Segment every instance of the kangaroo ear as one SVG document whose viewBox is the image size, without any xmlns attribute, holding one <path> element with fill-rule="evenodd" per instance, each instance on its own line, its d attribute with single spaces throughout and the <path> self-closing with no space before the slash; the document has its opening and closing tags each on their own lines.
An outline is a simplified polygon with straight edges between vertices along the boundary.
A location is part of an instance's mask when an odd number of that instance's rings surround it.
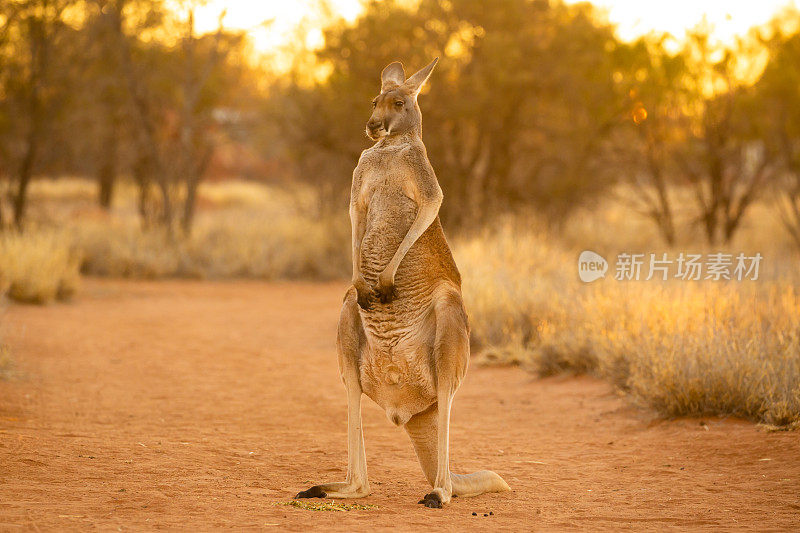
<svg viewBox="0 0 800 533">
<path fill-rule="evenodd" d="M 381 76 L 381 80 L 382 84 L 381 91 L 384 92 L 387 90 L 403 84 L 405 80 L 405 73 L 402 64 L 399 62 L 393 62 L 383 69 Z"/>
<path fill-rule="evenodd" d="M 405 85 L 413 95 L 416 97 L 431 74 L 439 59 L 437 56 L 431 63 L 411 76 L 408 80 L 405 81 Z"/>
</svg>

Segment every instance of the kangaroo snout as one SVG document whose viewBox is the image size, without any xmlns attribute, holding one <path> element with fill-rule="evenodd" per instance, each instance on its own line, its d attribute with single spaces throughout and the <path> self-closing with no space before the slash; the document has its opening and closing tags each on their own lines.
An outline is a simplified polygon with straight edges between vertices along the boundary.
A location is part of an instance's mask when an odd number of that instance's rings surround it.
<svg viewBox="0 0 800 533">
<path fill-rule="evenodd" d="M 381 132 L 387 130 L 385 122 L 383 120 L 371 118 L 367 123 L 366 130 L 367 136 L 374 140 L 376 140 L 381 136 Z"/>
</svg>

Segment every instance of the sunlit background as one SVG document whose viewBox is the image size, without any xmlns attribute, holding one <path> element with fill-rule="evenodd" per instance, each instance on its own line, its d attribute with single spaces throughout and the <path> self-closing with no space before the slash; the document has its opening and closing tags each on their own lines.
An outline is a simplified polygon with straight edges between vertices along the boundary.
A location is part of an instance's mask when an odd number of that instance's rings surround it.
<svg viewBox="0 0 800 533">
<path fill-rule="evenodd" d="M 344 293 L 352 295 L 354 243 L 349 214 L 354 167 L 374 142 L 364 134 L 386 65 L 401 60 L 407 76 L 440 58 L 417 99 L 423 123 L 395 139 L 428 158 L 444 197 L 434 226 L 398 264 L 396 312 L 410 306 L 408 279 L 459 284 L 469 322 L 471 392 L 460 394 L 456 447 L 458 471 L 479 459 L 508 478 L 517 494 L 456 501 L 433 522 L 446 526 L 529 517 L 543 529 L 668 525 L 680 528 L 797 530 L 800 440 L 786 432 L 800 427 L 800 0 L 331 0 L 0 0 L 0 527 L 61 531 L 78 529 L 343 528 L 350 522 L 316 510 L 345 510 L 357 528 L 423 516 L 410 510 L 422 493 L 423 475 L 401 480 L 415 462 L 405 435 L 373 427 L 384 415 L 365 403 L 365 419 L 379 462 L 369 507 L 285 507 L 288 498 L 313 483 L 345 479 L 345 395 L 337 372 L 336 324 Z M 371 157 L 391 156 L 366 177 L 388 193 L 366 210 L 372 261 L 394 255 L 410 228 L 409 201 L 379 171 L 413 179 L 393 150 L 375 150 Z M 363 282 L 373 290 L 379 273 L 369 268 Z M 366 291 L 367 302 L 380 309 L 375 290 Z M 473 417 L 468 401 L 490 418 Z"/>
<path fill-rule="evenodd" d="M 226 279 L 231 278 L 337 280 L 345 287 L 353 272 L 348 207 L 353 168 L 371 141 L 363 134 L 385 65 L 400 59 L 408 74 L 441 57 L 420 97 L 426 151 L 445 196 L 439 215 L 462 273 L 464 297 L 471 317 L 473 353 L 489 362 L 517 362 L 544 375 L 567 371 L 594 373 L 663 414 L 733 414 L 777 426 L 800 426 L 800 12 L 792 1 L 598 0 L 595 4 L 549 0 L 290 1 L 220 0 L 7 0 L 0 3 L 0 293 L 15 301 L 41 303 L 82 297 L 79 280 L 90 277 Z M 616 281 L 610 274 L 589 286 L 577 280 L 576 260 L 585 249 L 612 260 L 621 253 L 709 255 L 763 257 L 758 279 Z"/>
<path fill-rule="evenodd" d="M 795 0 L 597 0 L 590 2 L 598 7 L 616 27 L 619 37 L 625 40 L 631 40 L 651 32 L 666 32 L 681 39 L 686 30 L 703 23 L 711 25 L 713 39 L 729 43 L 737 36 L 743 36 L 754 26 L 763 25 L 781 9 L 795 4 Z M 352 22 L 364 8 L 360 0 L 330 0 L 326 2 L 310 0 L 266 2 L 246 0 L 213 0 L 198 9 L 196 23 L 199 32 L 210 32 L 216 30 L 221 12 L 226 11 L 225 24 L 231 28 L 247 31 L 253 41 L 255 51 L 270 52 L 281 46 L 300 24 L 310 31 L 309 46 L 315 47 L 322 44 L 322 28 L 330 17 L 339 17 Z M 579 3 L 586 0 L 567 0 L 567 3 Z M 487 2 L 487 9 L 491 9 L 491 2 Z"/>
</svg>

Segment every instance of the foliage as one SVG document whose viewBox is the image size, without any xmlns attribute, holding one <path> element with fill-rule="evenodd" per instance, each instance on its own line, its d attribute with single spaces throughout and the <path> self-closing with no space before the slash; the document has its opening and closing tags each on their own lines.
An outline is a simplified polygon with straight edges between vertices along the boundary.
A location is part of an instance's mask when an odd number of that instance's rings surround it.
<svg viewBox="0 0 800 533">
<path fill-rule="evenodd" d="M 326 501 L 320 502 L 313 502 L 301 500 L 293 500 L 286 502 L 279 502 L 275 504 L 292 507 L 300 509 L 316 511 L 334 511 L 341 512 L 353 510 L 371 510 L 378 509 L 378 506 L 369 504 L 351 504 L 339 502 Z"/>
<path fill-rule="evenodd" d="M 669 246 L 702 233 L 706 243 L 729 247 L 743 237 L 785 255 L 787 242 L 765 239 L 765 221 L 776 211 L 800 250 L 800 13 L 788 10 L 780 19 L 789 22 L 757 42 L 746 38 L 726 48 L 715 47 L 701 26 L 677 48 L 661 35 L 623 44 L 588 4 L 566 5 L 558 0 L 497 0 L 489 10 L 481 0 L 420 0 L 413 9 L 398 1 L 369 1 L 355 23 L 333 22 L 325 30 L 325 44 L 290 71 L 259 88 L 260 70 L 244 61 L 247 43 L 238 32 L 193 33 L 193 0 L 170 6 L 162 0 L 16 0 L 0 3 L 0 262 L 0 291 L 19 301 L 46 302 L 71 295 L 81 268 L 89 274 L 140 277 L 183 276 L 199 277 L 332 278 L 348 274 L 348 234 L 345 208 L 352 168 L 367 142 L 361 135 L 382 67 L 400 58 L 410 70 L 442 57 L 428 89 L 420 96 L 428 152 L 446 196 L 442 214 L 448 233 L 460 232 L 456 247 L 477 351 L 530 365 L 543 375 L 567 370 L 596 373 L 666 415 L 713 413 L 738 415 L 780 426 L 798 422 L 800 409 L 797 278 L 785 273 L 748 287 L 725 284 L 577 284 L 572 273 L 576 251 L 604 242 L 606 252 L 627 242 L 651 246 L 655 239 L 630 212 L 642 213 Z M 273 160 L 271 178 L 314 189 L 318 205 L 272 209 L 260 204 L 243 207 L 233 196 L 194 216 L 207 167 L 221 140 L 233 139 Z M 27 205 L 38 175 L 94 175 L 104 213 L 87 222 L 74 211 L 58 218 L 45 197 Z M 527 226 L 500 227 L 475 236 L 477 228 L 512 213 Z M 623 208 L 601 211 L 603 196 L 615 193 Z M 137 188 L 135 200 L 120 197 L 128 174 Z M 772 190 L 777 210 L 761 197 Z"/>
<path fill-rule="evenodd" d="M 68 136 L 66 114 L 77 89 L 73 84 L 72 70 L 61 68 L 61 64 L 70 64 L 74 59 L 75 48 L 69 45 L 74 41 L 74 30 L 65 22 L 64 14 L 75 2 L 71 0 L 30 0 L 23 2 L 3 2 L 0 6 L 0 20 L 4 21 L 0 33 L 0 177 L 8 176 L 7 185 L 13 211 L 12 220 L 19 230 L 24 220 L 27 204 L 27 190 L 41 160 L 48 156 L 47 147 L 59 145 Z M 4 198 L 0 198 L 0 229 L 4 224 Z M 65 150 L 59 150 L 58 155 L 63 157 Z"/>
<path fill-rule="evenodd" d="M 203 184 L 199 189 L 199 200 L 206 208 L 198 216 L 195 229 L 190 236 L 171 236 L 161 228 L 141 229 L 136 215 L 137 189 L 130 184 L 118 189 L 116 207 L 109 212 L 94 209 L 75 215 L 92 204 L 92 184 L 86 180 L 64 179 L 53 182 L 35 182 L 30 193 L 34 200 L 31 216 L 40 226 L 62 226 L 61 238 L 79 254 L 82 273 L 91 275 L 136 278 L 187 277 L 192 278 L 335 279 L 348 277 L 351 263 L 348 255 L 350 231 L 346 213 L 322 217 L 313 216 L 308 194 L 298 190 L 289 191 L 245 182 L 226 182 L 219 184 Z"/>
<path fill-rule="evenodd" d="M 220 28 L 215 34 L 197 36 L 194 32 L 194 10 L 199 2 L 189 1 L 171 6 L 160 0 L 21 0 L 1 4 L 0 18 L 4 23 L 0 36 L 0 185 L 11 189 L 12 218 L 4 214 L 5 193 L 0 198 L 0 229 L 9 219 L 21 230 L 26 219 L 27 193 L 32 178 L 39 173 L 73 173 L 97 176 L 99 203 L 109 209 L 117 176 L 132 174 L 140 188 L 140 215 L 146 225 L 158 224 L 171 232 L 177 225 L 188 235 L 194 218 L 196 191 L 218 143 L 227 135 L 226 124 L 214 116 L 238 99 L 240 105 L 250 86 L 242 60 L 246 44 L 241 34 Z"/>
<path fill-rule="evenodd" d="M 764 39 L 772 57 L 754 88 L 753 115 L 759 117 L 755 125 L 759 135 L 765 142 L 768 152 L 779 164 L 773 186 L 773 191 L 778 212 L 786 230 L 792 237 L 796 246 L 800 248 L 800 94 L 797 89 L 800 84 L 800 35 L 796 24 L 793 32 L 788 32 L 779 28 L 774 28 L 771 37 Z M 795 24 L 800 19 L 795 18 Z"/>
<path fill-rule="evenodd" d="M 0 291 L 13 300 L 22 302 L 43 304 L 56 300 L 68 299 L 76 290 L 79 279 L 80 257 L 70 248 L 68 239 L 60 232 L 48 231 L 30 231 L 23 234 L 12 232 L 0 235 L 0 285 L 5 289 Z"/>
<path fill-rule="evenodd" d="M 733 414 L 781 426 L 800 419 L 797 392 L 800 375 L 800 300 L 795 259 L 786 256 L 788 240 L 777 231 L 779 222 L 765 215 L 771 207 L 762 201 L 753 207 L 757 224 L 744 226 L 729 251 L 761 252 L 767 258 L 757 283 L 630 282 L 626 284 L 608 279 L 585 286 L 575 278 L 575 262 L 580 250 L 591 249 L 610 259 L 619 251 L 650 249 L 657 233 L 644 220 L 632 221 L 620 204 L 606 202 L 571 219 L 556 236 L 539 218 L 530 214 L 451 241 L 463 279 L 463 289 L 472 329 L 473 352 L 478 360 L 524 364 L 544 376 L 564 372 L 588 372 L 609 380 L 636 400 L 670 416 L 682 414 Z M 205 209 L 191 238 L 169 242 L 163 232 L 140 232 L 135 215 L 135 189 L 119 189 L 121 203 L 113 213 L 86 214 L 76 219 L 74 205 L 91 204 L 92 189 L 86 181 L 65 180 L 33 184 L 34 206 L 46 206 L 44 213 L 32 212 L 34 216 L 57 216 L 48 223 L 62 226 L 65 233 L 47 243 L 70 242 L 83 258 L 83 271 L 95 275 L 156 278 L 173 277 L 291 279 L 348 278 L 350 273 L 349 229 L 344 212 L 336 218 L 314 218 L 309 195 L 240 182 L 202 185 L 198 196 Z M 670 196 L 683 199 L 690 190 L 670 189 Z M 43 272 L 38 257 L 34 267 L 21 271 Z"/>
<path fill-rule="evenodd" d="M 682 54 L 670 54 L 664 49 L 671 37 L 664 35 L 657 38 L 640 38 L 636 42 L 620 46 L 615 52 L 616 62 L 620 67 L 614 74 L 620 94 L 627 94 L 629 116 L 609 138 L 611 164 L 625 168 L 623 181 L 631 194 L 618 198 L 622 204 L 653 222 L 668 245 L 674 244 L 677 239 L 674 200 L 669 194 L 670 185 L 678 171 L 674 155 L 677 148 L 684 139 L 687 123 L 684 111 L 689 104 L 685 87 L 686 57 Z"/>
<path fill-rule="evenodd" d="M 443 56 L 426 92 L 420 97 L 424 120 L 425 140 L 431 160 L 448 198 L 442 210 L 445 221 L 478 223 L 497 212 L 534 204 L 560 218 L 599 189 L 608 176 L 595 166 L 598 136 L 612 124 L 621 110 L 615 98 L 608 50 L 616 46 L 610 27 L 596 23 L 589 5 L 571 6 L 540 1 L 504 0 L 488 11 L 482 2 L 465 0 L 447 3 L 424 0 L 413 11 L 396 2 L 368 2 L 356 25 L 334 24 L 325 33 L 325 47 L 317 52 L 318 61 L 330 68 L 330 77 L 309 87 L 294 83 L 285 86 L 276 101 L 276 113 L 284 128 L 287 147 L 299 166 L 298 174 L 316 182 L 329 202 L 340 203 L 347 190 L 353 163 L 367 143 L 360 133 L 369 114 L 369 103 L 379 89 L 379 73 L 388 62 L 401 58 L 409 71 L 429 63 L 434 56 Z"/>
<path fill-rule="evenodd" d="M 323 205 L 341 206 L 354 160 L 369 143 L 359 133 L 368 114 L 368 103 L 378 89 L 378 72 L 392 60 L 402 59 L 410 69 L 424 65 L 434 56 L 443 56 L 427 90 L 420 98 L 424 117 L 426 146 L 447 199 L 441 212 L 446 224 L 472 228 L 500 215 L 534 208 L 559 226 L 577 209 L 613 191 L 616 182 L 627 182 L 629 195 L 619 199 L 633 211 L 651 220 L 670 246 L 683 237 L 675 228 L 686 220 L 703 231 L 707 243 L 729 242 L 742 226 L 754 203 L 773 183 L 780 191 L 797 186 L 778 179 L 782 164 L 765 145 L 777 126 L 760 119 L 768 96 L 752 87 L 767 56 L 765 79 L 775 78 L 786 87 L 773 92 L 772 99 L 786 108 L 798 92 L 788 93 L 793 75 L 781 75 L 780 64 L 793 62 L 790 33 L 771 43 L 771 54 L 751 35 L 723 48 L 711 41 L 710 28 L 701 24 L 680 41 L 665 35 L 649 35 L 631 43 L 620 42 L 588 5 L 566 6 L 559 2 L 504 0 L 491 11 L 474 0 L 422 1 L 413 10 L 398 2 L 370 2 L 355 24 L 333 23 L 325 32 L 325 46 L 316 53 L 317 64 L 325 66 L 331 75 L 309 82 L 307 62 L 275 86 L 270 117 L 280 124 L 280 142 L 295 163 L 295 175 L 317 186 Z M 667 191 L 673 185 L 688 186 L 693 192 L 689 205 L 677 207 Z M 800 221 L 798 204 L 788 204 L 789 220 Z M 783 146 L 798 146 L 800 137 L 792 130 Z M 800 20 L 798 12 L 783 13 L 784 20 Z M 796 123 L 793 117 L 780 118 L 777 123 Z"/>
<path fill-rule="evenodd" d="M 354 23 L 330 18 L 320 49 L 307 49 L 301 31 L 293 44 L 293 65 L 287 73 L 271 72 L 249 60 L 246 36 L 226 29 L 223 17 L 216 33 L 196 35 L 193 16 L 201 0 L 17 0 L 0 5 L 0 227 L 11 222 L 22 227 L 27 206 L 27 191 L 33 178 L 46 173 L 94 176 L 99 203 L 109 210 L 119 176 L 131 176 L 139 189 L 137 210 L 143 227 L 191 233 L 197 207 L 197 189 L 215 158 L 235 159 L 242 150 L 268 161 L 254 176 L 313 185 L 323 216 L 339 212 L 348 195 L 350 175 L 361 150 L 369 144 L 362 132 L 381 69 L 392 60 L 404 61 L 409 70 L 427 64 L 435 55 L 442 58 L 421 100 L 428 153 L 447 197 L 441 213 L 446 226 L 471 230 L 498 216 L 535 209 L 554 226 L 563 226 L 574 212 L 613 192 L 624 181 L 629 195 L 618 200 L 659 228 L 661 238 L 669 245 L 687 238 L 678 228 L 687 223 L 701 230 L 709 243 L 728 241 L 745 225 L 759 196 L 772 190 L 777 210 L 800 248 L 800 196 L 796 170 L 800 143 L 797 112 L 798 11 L 786 9 L 759 40 L 755 33 L 724 47 L 711 42 L 708 27 L 700 25 L 680 41 L 665 35 L 648 35 L 634 42 L 623 42 L 588 3 L 567 5 L 559 0 L 500 0 L 487 10 L 480 0 L 368 1 Z M 676 185 L 692 189 L 692 199 L 687 205 L 667 194 Z M 225 142 L 235 147 L 234 155 L 220 153 Z"/>
</svg>

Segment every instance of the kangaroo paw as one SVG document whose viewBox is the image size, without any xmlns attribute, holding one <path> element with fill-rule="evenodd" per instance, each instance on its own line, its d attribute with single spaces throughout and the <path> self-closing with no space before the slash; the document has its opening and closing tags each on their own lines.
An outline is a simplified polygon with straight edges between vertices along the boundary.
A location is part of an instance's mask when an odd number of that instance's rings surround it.
<svg viewBox="0 0 800 533">
<path fill-rule="evenodd" d="M 425 495 L 418 503 L 422 504 L 426 507 L 431 508 L 443 508 L 443 503 L 440 495 L 434 492 L 432 492 Z"/>
<path fill-rule="evenodd" d="M 381 303 L 386 304 L 390 303 L 397 297 L 396 289 L 394 285 L 389 285 L 391 286 L 375 287 L 374 293 Z"/>
<path fill-rule="evenodd" d="M 370 299 L 370 294 L 367 289 L 362 290 L 357 290 L 357 302 L 360 308 L 364 310 L 370 310 L 371 306 Z"/>
</svg>

